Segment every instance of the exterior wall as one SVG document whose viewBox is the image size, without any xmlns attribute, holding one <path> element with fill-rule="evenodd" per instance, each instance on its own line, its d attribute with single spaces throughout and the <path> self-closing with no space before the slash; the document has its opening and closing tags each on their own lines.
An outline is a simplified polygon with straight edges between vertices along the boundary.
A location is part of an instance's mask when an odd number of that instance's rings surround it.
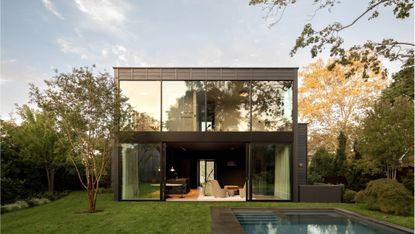
<svg viewBox="0 0 415 234">
<path fill-rule="evenodd" d="M 147 142 L 152 143 L 173 142 L 229 142 L 262 143 L 285 143 L 292 144 L 292 178 L 291 192 L 293 201 L 299 201 L 299 185 L 306 183 L 306 173 L 307 161 L 306 157 L 307 147 L 307 126 L 304 124 L 297 124 L 298 109 L 297 108 L 297 93 L 298 89 L 297 74 L 297 68 L 114 68 L 114 78 L 118 85 L 119 81 L 138 80 L 227 80 L 270 80 L 293 81 L 293 114 L 292 131 L 288 132 L 160 132 L 124 132 L 119 134 L 119 138 L 114 141 L 114 145 L 117 146 L 119 142 L 128 143 Z M 119 147 L 114 147 L 112 158 L 112 179 L 114 195 L 114 200 L 120 201 L 121 173 L 120 159 L 118 149 Z M 164 159 L 162 156 L 162 164 Z"/>
<path fill-rule="evenodd" d="M 322 202 L 329 203 L 327 202 L 333 203 L 333 202 L 337 203 L 341 203 L 343 185 L 300 185 L 300 201 L 303 202 Z"/>
<path fill-rule="evenodd" d="M 297 68 L 139 68 L 118 67 L 114 68 L 115 74 L 115 79 L 122 80 L 296 80 L 297 76 Z"/>
<path fill-rule="evenodd" d="M 299 124 L 298 125 L 298 181 L 298 185 L 305 185 L 307 182 L 307 163 L 308 165 L 307 158 L 307 124 L 301 123 Z"/>
</svg>

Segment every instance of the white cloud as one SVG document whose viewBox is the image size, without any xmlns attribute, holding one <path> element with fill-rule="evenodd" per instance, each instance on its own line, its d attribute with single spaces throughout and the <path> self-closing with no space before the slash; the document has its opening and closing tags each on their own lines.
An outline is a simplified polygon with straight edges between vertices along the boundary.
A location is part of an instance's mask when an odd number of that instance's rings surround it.
<svg viewBox="0 0 415 234">
<path fill-rule="evenodd" d="M 128 7 L 125 3 L 119 0 L 75 0 L 76 7 L 97 25 L 104 29 L 109 29 L 107 28 L 115 29 L 123 26 L 127 19 L 125 15 Z"/>
<path fill-rule="evenodd" d="M 60 48 L 61 51 L 66 54 L 67 53 L 76 54 L 80 56 L 82 60 L 83 59 L 87 59 L 88 57 L 86 53 L 85 49 L 82 48 L 75 45 L 72 41 L 62 38 L 57 38 L 56 42 Z"/>
<path fill-rule="evenodd" d="M 114 57 L 115 62 L 116 66 L 145 66 L 148 64 L 144 61 L 143 54 L 144 53 L 133 51 L 135 50 L 130 50 L 125 47 L 121 45 L 113 45 L 110 50 L 106 49 L 102 49 L 106 51 L 111 51 L 111 53 L 110 57 Z"/>
<path fill-rule="evenodd" d="M 56 9 L 55 6 L 51 0 L 42 0 L 42 2 L 45 8 L 55 15 L 56 16 L 61 19 L 65 19 L 64 18 Z"/>
</svg>

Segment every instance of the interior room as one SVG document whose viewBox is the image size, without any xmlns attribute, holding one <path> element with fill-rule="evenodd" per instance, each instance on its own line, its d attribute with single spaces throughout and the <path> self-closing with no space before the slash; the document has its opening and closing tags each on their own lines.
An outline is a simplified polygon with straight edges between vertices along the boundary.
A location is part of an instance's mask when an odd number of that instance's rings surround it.
<svg viewBox="0 0 415 234">
<path fill-rule="evenodd" d="M 165 191 L 166 201 L 246 201 L 245 170 L 246 166 L 245 149 L 245 144 L 237 143 L 168 143 L 166 154 L 166 186 Z"/>
</svg>

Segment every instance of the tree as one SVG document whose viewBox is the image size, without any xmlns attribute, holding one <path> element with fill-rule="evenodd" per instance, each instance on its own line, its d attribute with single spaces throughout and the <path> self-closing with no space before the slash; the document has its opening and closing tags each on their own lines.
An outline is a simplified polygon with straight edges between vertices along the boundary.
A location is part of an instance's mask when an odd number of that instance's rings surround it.
<svg viewBox="0 0 415 234">
<path fill-rule="evenodd" d="M 322 148 L 318 148 L 313 156 L 309 167 L 308 174 L 308 179 L 311 183 L 320 182 L 326 182 L 328 178 L 334 177 L 336 174 L 336 172 L 334 168 L 334 156 L 327 151 L 324 147 L 320 147 Z"/>
<path fill-rule="evenodd" d="M 16 134 L 20 127 L 12 120 L 7 121 L 3 120 L 0 120 L 0 136 L 1 182 L 1 204 L 13 203 L 17 200 L 22 199 L 26 199 L 34 194 L 42 192 L 45 187 L 43 182 L 42 184 L 42 179 L 43 175 L 33 162 L 25 159 L 22 152 L 22 146 L 14 139 Z"/>
<path fill-rule="evenodd" d="M 300 48 L 311 47 L 310 52 L 313 58 L 325 50 L 329 46 L 330 56 L 334 58 L 329 67 L 333 68 L 335 64 L 350 65 L 357 61 L 361 62 L 364 66 L 361 75 L 367 79 L 371 70 L 378 74 L 386 75 L 386 69 L 382 68 L 380 60 L 385 59 L 392 61 L 398 60 L 404 62 L 414 57 L 414 42 L 398 41 L 392 38 L 386 38 L 380 41 L 373 41 L 369 40 L 361 45 L 355 45 L 349 48 L 344 48 L 344 40 L 341 35 L 342 32 L 352 27 L 358 22 L 365 18 L 372 20 L 380 16 L 380 8 L 390 9 L 397 20 L 409 19 L 414 4 L 412 0 L 369 0 L 367 7 L 364 11 L 360 13 L 347 24 L 336 22 L 329 24 L 319 30 L 314 28 L 311 23 L 305 24 L 302 32 L 298 37 L 295 44 L 290 53 L 292 57 Z M 268 6 L 269 11 L 268 15 L 273 14 L 280 15 L 281 18 L 286 7 L 295 4 L 298 0 L 251 0 L 249 5 L 255 5 L 260 4 Z M 326 9 L 330 10 L 341 3 L 339 0 L 313 0 L 318 6 L 315 13 L 319 10 Z M 348 71 L 347 76 L 352 75 L 355 71 L 352 69 Z"/>
<path fill-rule="evenodd" d="M 396 179 L 397 170 L 409 161 L 413 163 L 414 145 L 414 109 L 413 88 L 413 67 L 409 67 L 394 75 L 394 81 L 389 88 L 384 91 L 381 98 L 375 104 L 373 110 L 369 111 L 368 117 L 363 120 L 363 128 L 361 132 L 361 142 L 359 146 L 363 154 L 374 164 L 373 167 L 379 167 L 383 168 L 387 178 Z M 412 85 L 412 89 L 406 87 Z"/>
<path fill-rule="evenodd" d="M 357 62 L 351 66 L 336 66 L 331 70 L 329 70 L 327 64 L 320 59 L 304 68 L 300 75 L 302 78 L 302 83 L 299 89 L 299 113 L 301 121 L 309 123 L 309 142 L 308 147 L 309 153 L 313 154 L 319 147 L 325 147 L 329 152 L 334 153 L 336 148 L 337 143 L 336 139 L 341 131 L 349 141 L 346 152 L 347 156 L 350 157 L 352 148 L 350 144 L 354 138 L 361 119 L 365 116 L 365 112 L 370 108 L 381 93 L 381 90 L 386 86 L 387 80 L 381 76 L 372 74 L 370 80 L 363 80 L 358 73 L 346 79 L 347 70 L 353 69 L 360 73 L 363 72 L 364 65 Z"/>
<path fill-rule="evenodd" d="M 57 73 L 52 79 L 45 81 L 47 87 L 43 92 L 32 84 L 30 94 L 33 101 L 38 104 L 40 108 L 53 114 L 57 125 L 61 130 L 70 146 L 72 151 L 69 158 L 76 170 L 80 181 L 87 191 L 89 208 L 88 212 L 95 212 L 97 195 L 99 190 L 100 181 L 105 171 L 106 166 L 109 161 L 114 139 L 119 126 L 125 123 L 128 119 L 126 103 L 127 99 L 121 96 L 118 88 L 108 73 L 104 73 L 94 74 L 92 69 L 85 67 L 75 68 L 70 73 Z M 84 167 L 84 174 L 82 176 L 77 163 L 78 159 Z"/>
<path fill-rule="evenodd" d="M 54 192 L 54 180 L 56 171 L 67 162 L 66 156 L 68 148 L 62 138 L 62 135 L 56 128 L 54 120 L 45 112 L 35 112 L 26 105 L 19 108 L 18 112 L 23 121 L 19 129 L 13 138 L 20 143 L 25 158 L 42 167 L 45 169 L 48 183 L 48 192 L 53 195 Z"/>
<path fill-rule="evenodd" d="M 346 155 L 346 147 L 347 139 L 343 132 L 341 131 L 337 139 L 338 143 L 338 146 L 336 150 L 335 161 L 334 169 L 336 170 L 337 176 L 341 177 L 345 177 L 345 173 L 347 168 Z"/>
</svg>

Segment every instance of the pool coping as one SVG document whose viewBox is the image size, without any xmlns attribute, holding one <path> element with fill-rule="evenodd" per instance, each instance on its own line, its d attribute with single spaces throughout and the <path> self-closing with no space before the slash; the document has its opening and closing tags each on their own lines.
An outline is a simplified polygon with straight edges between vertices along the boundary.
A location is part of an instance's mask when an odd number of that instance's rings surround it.
<svg viewBox="0 0 415 234">
<path fill-rule="evenodd" d="M 252 208 L 245 208 L 241 207 L 229 208 L 211 207 L 211 220 L 212 218 L 211 229 L 212 233 L 217 234 L 243 234 L 244 232 L 239 222 L 236 218 L 234 214 L 234 210 L 269 210 L 283 212 L 287 212 L 291 211 L 300 212 L 302 211 L 307 212 L 313 211 L 324 212 L 333 212 L 362 221 L 366 223 L 374 223 L 375 225 L 384 226 L 405 233 L 414 233 L 414 230 L 405 227 L 380 220 L 370 217 L 361 215 L 351 211 L 339 208 L 269 208 L 262 207 Z"/>
</svg>

